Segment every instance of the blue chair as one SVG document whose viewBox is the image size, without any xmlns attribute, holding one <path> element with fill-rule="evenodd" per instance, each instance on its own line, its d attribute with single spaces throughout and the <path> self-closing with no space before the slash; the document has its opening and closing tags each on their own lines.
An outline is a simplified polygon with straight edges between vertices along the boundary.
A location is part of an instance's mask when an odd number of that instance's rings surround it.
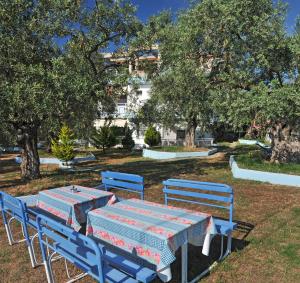
<svg viewBox="0 0 300 283">
<path fill-rule="evenodd" d="M 36 237 L 37 239 L 37 233 L 32 236 L 29 235 L 28 226 L 36 230 L 36 226 L 35 222 L 29 215 L 28 209 L 26 203 L 21 200 L 10 195 L 4 192 L 0 192 L 0 207 L 9 243 L 11 245 L 17 244 L 22 242 L 26 242 L 31 262 L 32 267 L 36 267 L 36 266 L 40 265 L 36 259 L 33 242 Z M 12 233 L 11 224 L 15 220 L 21 224 L 23 236 L 24 238 L 19 240 L 15 240 Z"/>
<path fill-rule="evenodd" d="M 97 243 L 91 238 L 81 234 L 64 225 L 59 223 L 54 220 L 42 215 L 38 215 L 36 220 L 38 229 L 38 234 L 48 283 L 54 283 L 54 278 L 51 263 L 52 257 L 57 253 L 83 271 L 83 273 L 71 278 L 67 268 L 67 274 L 70 280 L 67 282 L 73 282 L 86 276 L 89 275 L 101 283 L 108 282 L 118 282 L 127 283 L 142 282 L 147 283 L 152 281 L 156 276 L 155 272 L 134 263 L 127 259 L 106 250 L 104 246 Z M 51 251 L 49 254 L 46 253 L 47 249 Z"/>
<path fill-rule="evenodd" d="M 98 188 L 103 188 L 107 191 L 113 188 L 123 190 L 140 194 L 141 199 L 143 200 L 144 198 L 144 178 L 141 176 L 133 174 L 124 173 L 108 171 L 103 171 L 105 172 L 101 172 L 102 182 L 101 186 L 98 186 Z"/>
<path fill-rule="evenodd" d="M 224 220 L 214 217 L 214 221 L 217 230 L 221 237 L 221 253 L 218 261 L 224 259 L 227 255 L 231 253 L 232 237 L 232 233 L 238 223 L 233 222 L 234 196 L 233 189 L 229 186 L 224 184 L 205 182 L 177 179 L 169 179 L 163 182 L 164 187 L 163 190 L 166 205 L 168 204 L 168 200 L 172 200 L 202 205 L 216 208 L 225 209 L 229 211 L 228 220 Z M 227 236 L 227 248 L 225 254 L 223 250 L 224 248 L 224 236 Z"/>
</svg>

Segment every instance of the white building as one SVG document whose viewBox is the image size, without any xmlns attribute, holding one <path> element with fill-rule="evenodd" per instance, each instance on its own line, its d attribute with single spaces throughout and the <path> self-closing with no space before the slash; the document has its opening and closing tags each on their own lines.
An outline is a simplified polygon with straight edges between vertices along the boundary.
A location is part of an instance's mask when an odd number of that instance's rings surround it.
<svg viewBox="0 0 300 283">
<path fill-rule="evenodd" d="M 134 124 L 130 123 L 130 115 L 137 110 L 150 98 L 151 92 L 151 82 L 147 78 L 147 74 L 139 66 L 142 61 L 146 60 L 155 64 L 159 64 L 159 60 L 160 58 L 157 46 L 153 46 L 152 50 L 147 52 L 136 58 L 134 62 L 129 60 L 129 58 L 125 58 L 112 59 L 112 54 L 108 53 L 104 54 L 104 57 L 120 63 L 127 63 L 129 72 L 133 77 L 133 79 L 137 80 L 138 89 L 133 89 L 133 87 L 130 83 L 127 87 L 127 91 L 128 95 L 119 99 L 116 106 L 116 112 L 113 116 L 112 125 L 122 127 L 127 123 L 133 130 L 133 138 L 136 145 L 145 146 L 144 139 L 144 135 L 147 127 L 140 125 L 138 129 Z M 182 145 L 185 137 L 185 131 L 182 127 L 176 126 L 172 129 L 167 129 L 160 125 L 156 125 L 156 127 L 160 132 L 163 145 Z M 196 142 L 202 140 L 203 142 L 207 138 L 208 144 L 212 143 L 211 135 L 205 134 L 201 135 L 200 130 L 196 130 Z M 105 124 L 105 119 L 97 119 L 95 122 L 95 127 L 98 128 Z"/>
</svg>

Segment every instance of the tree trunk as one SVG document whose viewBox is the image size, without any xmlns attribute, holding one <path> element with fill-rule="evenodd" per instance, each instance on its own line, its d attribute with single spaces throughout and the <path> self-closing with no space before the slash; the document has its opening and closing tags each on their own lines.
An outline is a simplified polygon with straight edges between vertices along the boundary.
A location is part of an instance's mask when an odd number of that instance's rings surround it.
<svg viewBox="0 0 300 283">
<path fill-rule="evenodd" d="M 21 167 L 21 173 L 22 179 L 31 180 L 40 178 L 40 167 L 39 169 L 40 164 L 38 152 L 37 147 L 37 126 L 27 125 L 21 127 L 18 131 L 18 139 L 19 143 L 22 148 L 22 152 L 21 156 L 22 158 Z"/>
<path fill-rule="evenodd" d="M 48 153 L 52 153 L 52 141 L 54 138 L 58 138 L 51 132 L 47 135 L 46 142 L 46 150 Z"/>
<path fill-rule="evenodd" d="M 291 126 L 281 122 L 277 122 L 272 128 L 270 134 L 272 142 L 272 152 L 270 161 L 276 163 L 290 163 L 288 162 L 296 163 L 300 163 L 300 141 L 298 137 L 299 133 L 299 128 L 298 130 Z"/>
<path fill-rule="evenodd" d="M 192 118 L 188 123 L 186 131 L 185 140 L 185 146 L 188 147 L 195 147 L 195 134 L 197 126 L 197 122 L 195 118 Z"/>
<path fill-rule="evenodd" d="M 260 137 L 261 137 L 262 132 L 262 128 L 256 124 L 256 118 L 254 118 L 251 123 L 251 124 L 247 130 L 246 135 L 246 136 L 252 139 L 256 139 Z"/>
</svg>

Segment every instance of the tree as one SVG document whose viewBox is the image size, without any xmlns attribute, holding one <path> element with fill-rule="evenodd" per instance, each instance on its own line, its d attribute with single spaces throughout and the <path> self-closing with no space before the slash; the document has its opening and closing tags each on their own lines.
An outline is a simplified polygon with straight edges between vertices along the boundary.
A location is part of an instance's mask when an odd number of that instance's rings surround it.
<svg viewBox="0 0 300 283">
<path fill-rule="evenodd" d="M 144 139 L 145 143 L 149 145 L 150 147 L 159 145 L 161 142 L 161 136 L 159 132 L 152 126 L 151 126 L 149 127 L 148 127 L 145 133 L 145 137 Z"/>
<path fill-rule="evenodd" d="M 227 56 L 223 56 L 224 62 L 216 78 L 218 85 L 216 89 L 214 102 L 219 118 L 232 124 L 236 129 L 240 129 L 246 125 L 250 127 L 255 124 L 259 130 L 268 132 L 272 141 L 272 147 L 271 162 L 300 162 L 299 130 L 300 106 L 299 102 L 300 98 L 298 80 L 299 82 L 299 64 L 297 67 L 297 49 L 297 35 L 292 36 L 288 35 L 285 29 L 285 23 L 286 7 L 280 3 L 276 5 L 270 0 L 261 0 L 259 1 L 229 1 L 224 4 L 219 16 L 222 20 L 223 32 L 228 36 L 223 41 L 227 49 Z M 210 10 L 218 10 L 221 1 L 211 2 Z M 218 30 L 219 23 L 215 23 L 211 28 Z M 230 19 L 227 15 L 231 15 Z"/>
<path fill-rule="evenodd" d="M 153 17 L 148 24 L 139 35 L 140 36 L 135 44 L 144 46 L 144 42 L 148 42 L 149 46 L 154 43 L 159 42 L 160 58 L 161 62 L 158 66 L 158 69 L 154 70 L 151 75 L 152 81 L 151 98 L 148 103 L 149 107 L 144 106 L 141 110 L 144 111 L 150 108 L 155 108 L 158 113 L 156 117 L 159 122 L 167 127 L 172 128 L 177 125 L 184 126 L 186 130 L 185 146 L 191 147 L 195 147 L 195 131 L 198 126 L 203 128 L 210 123 L 212 116 L 212 107 L 210 101 L 211 94 L 210 89 L 211 77 L 210 54 L 202 54 L 199 50 L 199 42 L 192 36 L 194 25 L 190 26 L 190 11 L 180 15 L 177 21 L 176 20 L 173 24 L 168 13 L 164 13 L 157 17 Z M 148 117 L 147 113 L 143 113 L 142 117 Z"/>
<path fill-rule="evenodd" d="M 127 39 L 133 35 L 139 26 L 134 14 L 135 10 L 127 1 L 97 1 L 93 4 L 88 4 L 83 1 L 53 1 L 14 0 L 0 2 L 0 105 L 0 123 L 3 128 L 12 128 L 22 149 L 21 176 L 26 179 L 40 178 L 38 150 L 37 145 L 39 129 L 41 128 L 51 136 L 65 123 L 69 124 L 80 137 L 90 132 L 95 118 L 103 112 L 113 111 L 114 99 L 123 91 L 128 75 L 123 66 L 107 62 L 102 53 L 112 42 L 117 47 L 126 44 Z M 101 102 L 102 109 L 98 108 Z M 108 91 L 113 84 L 113 89 Z"/>
<path fill-rule="evenodd" d="M 204 1 L 194 1 L 190 8 L 182 13 L 174 23 L 161 20 L 166 18 L 160 16 L 149 23 L 140 34 L 140 42 L 147 42 L 144 37 L 160 43 L 161 63 L 159 71 L 155 73 L 152 81 L 153 85 L 152 99 L 157 101 L 157 107 L 162 115 L 162 122 L 168 126 L 180 123 L 185 123 L 187 127 L 187 145 L 192 145 L 195 127 L 199 124 L 209 126 L 212 120 L 217 120 L 240 130 L 255 123 L 261 129 L 265 129 L 270 132 L 272 140 L 272 162 L 280 162 L 299 161 L 299 94 L 299 22 L 296 28 L 296 32 L 293 36 L 286 33 L 285 26 L 286 5 L 280 3 L 274 4 L 272 0 L 206 0 Z M 156 27 L 161 25 L 164 21 L 163 27 L 160 32 Z"/>
<path fill-rule="evenodd" d="M 91 138 L 91 143 L 97 148 L 102 148 L 103 152 L 105 152 L 105 149 L 110 148 L 113 146 L 115 146 L 117 144 L 117 140 L 115 135 L 114 134 L 114 133 L 109 125 L 106 124 L 102 126 L 97 130 L 95 130 L 95 131 Z"/>
<path fill-rule="evenodd" d="M 125 134 L 121 141 L 122 143 L 123 148 L 130 151 L 131 150 L 132 150 L 135 144 L 135 143 L 132 137 L 132 131 L 128 126 L 126 122 L 124 129 Z"/>
<path fill-rule="evenodd" d="M 64 125 L 61 129 L 57 140 L 52 140 L 52 151 L 53 155 L 64 162 L 68 165 L 68 162 L 74 159 L 75 155 L 74 147 L 74 143 L 75 139 L 74 138 L 74 134 L 71 130 L 67 125 Z"/>
</svg>

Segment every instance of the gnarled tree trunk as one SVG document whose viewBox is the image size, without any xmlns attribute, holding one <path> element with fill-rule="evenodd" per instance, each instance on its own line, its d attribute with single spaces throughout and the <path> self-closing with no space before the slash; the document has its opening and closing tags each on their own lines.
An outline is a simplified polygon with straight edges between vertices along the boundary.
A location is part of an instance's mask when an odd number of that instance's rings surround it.
<svg viewBox="0 0 300 283">
<path fill-rule="evenodd" d="M 22 159 L 21 166 L 21 173 L 22 179 L 33 180 L 31 179 L 36 179 L 40 178 L 40 167 L 39 169 L 40 164 L 38 152 L 37 147 L 37 126 L 33 125 L 24 125 L 18 129 L 18 140 L 19 144 L 22 148 L 22 153 L 21 155 Z"/>
<path fill-rule="evenodd" d="M 187 125 L 185 139 L 185 146 L 188 147 L 195 147 L 195 134 L 197 126 L 197 122 L 196 118 L 192 118 L 188 123 Z"/>
<path fill-rule="evenodd" d="M 299 135 L 300 131 L 296 126 L 292 126 L 288 124 L 281 122 L 276 122 L 272 128 L 270 134 L 272 141 L 272 147 L 271 162 L 282 163 L 287 163 L 292 162 L 296 163 L 300 162 L 300 142 Z"/>
</svg>

